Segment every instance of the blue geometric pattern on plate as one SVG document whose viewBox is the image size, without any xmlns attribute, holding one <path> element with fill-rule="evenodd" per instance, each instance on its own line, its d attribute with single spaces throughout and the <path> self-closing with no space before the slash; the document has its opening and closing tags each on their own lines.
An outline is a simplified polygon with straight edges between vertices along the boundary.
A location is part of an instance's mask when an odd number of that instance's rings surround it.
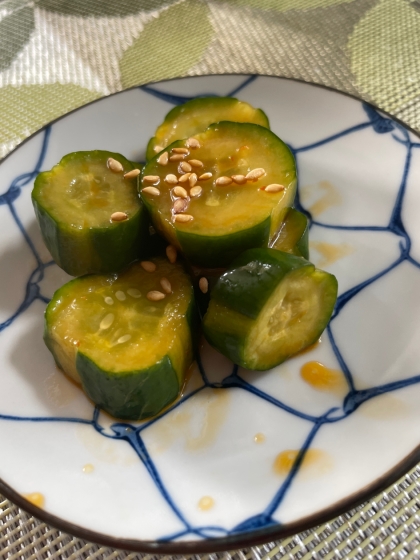
<svg viewBox="0 0 420 560">
<path fill-rule="evenodd" d="M 198 355 L 197 360 L 203 382 L 202 386 L 184 397 L 158 417 L 138 426 L 127 423 L 116 422 L 107 430 L 99 424 L 99 409 L 95 408 L 91 420 L 67 417 L 27 417 L 0 414 L 0 419 L 19 422 L 63 422 L 89 425 L 104 437 L 126 442 L 133 448 L 168 506 L 183 525 L 183 530 L 171 535 L 162 535 L 159 542 L 171 541 L 190 535 L 203 538 L 213 538 L 265 528 L 279 524 L 273 517 L 293 482 L 316 435 L 325 425 L 340 422 L 355 412 L 361 404 L 380 395 L 398 390 L 420 382 L 420 375 L 358 391 L 349 366 L 344 359 L 334 337 L 333 330 L 334 321 L 345 307 L 364 289 L 406 261 L 419 270 L 420 264 L 410 255 L 411 241 L 402 219 L 402 208 L 413 150 L 420 148 L 420 143 L 412 142 L 407 131 L 398 123 L 381 115 L 372 106 L 362 103 L 368 119 L 363 122 L 310 144 L 298 147 L 290 145 L 299 168 L 299 155 L 369 127 L 378 134 L 390 134 L 394 140 L 405 147 L 406 153 L 399 186 L 388 224 L 384 226 L 351 226 L 333 225 L 315 220 L 301 204 L 298 187 L 295 206 L 309 217 L 310 224 L 329 229 L 361 231 L 377 231 L 388 232 L 398 237 L 400 253 L 397 259 L 384 269 L 356 285 L 339 296 L 332 318 L 326 331 L 333 350 L 347 382 L 348 390 L 340 407 L 333 407 L 317 417 L 292 407 L 249 383 L 239 375 L 237 366 L 219 383 L 210 382 Z M 190 523 L 169 493 L 143 441 L 142 434 L 150 426 L 205 388 L 226 391 L 232 388 L 242 389 L 286 412 L 308 422 L 308 434 L 288 474 L 264 509 L 258 514 L 244 520 L 231 529 L 215 526 L 195 526 Z M 52 125 L 45 127 L 41 151 L 34 169 L 15 178 L 6 192 L 0 195 L 0 205 L 7 205 L 24 239 L 36 260 L 37 265 L 27 281 L 24 300 L 12 315 L 0 325 L 0 333 L 5 329 L 37 299 L 45 303 L 49 301 L 41 292 L 39 284 L 44 276 L 45 269 L 55 263 L 42 261 L 30 237 L 23 226 L 14 205 L 23 188 L 29 184 L 41 170 L 47 151 Z M 183 103 L 192 98 L 163 92 L 149 86 L 143 86 L 141 90 L 175 105 Z M 257 76 L 251 76 L 228 95 L 233 96 L 255 80 Z M 208 96 L 217 96 L 209 91 Z"/>
</svg>

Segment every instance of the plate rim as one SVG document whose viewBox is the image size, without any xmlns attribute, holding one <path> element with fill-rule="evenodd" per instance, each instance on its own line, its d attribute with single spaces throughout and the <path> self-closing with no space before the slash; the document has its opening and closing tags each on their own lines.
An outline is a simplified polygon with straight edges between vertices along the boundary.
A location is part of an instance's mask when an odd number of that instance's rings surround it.
<svg viewBox="0 0 420 560">
<path fill-rule="evenodd" d="M 420 443 L 409 454 L 391 468 L 369 484 L 319 511 L 287 524 L 277 524 L 273 526 L 234 534 L 226 537 L 219 537 L 185 541 L 163 541 L 143 540 L 115 537 L 89 529 L 65 520 L 38 507 L 30 502 L 0 478 L 0 492 L 15 505 L 41 521 L 72 536 L 90 542 L 116 549 L 126 550 L 133 552 L 164 554 L 184 554 L 207 553 L 248 548 L 298 534 L 327 522 L 349 511 L 378 494 L 399 480 L 420 462 Z M 191 76 L 181 76 L 155 82 L 149 82 L 130 87 L 93 100 L 70 111 L 45 124 L 23 140 L 0 160 L 0 173 L 2 164 L 22 146 L 48 127 L 80 110 L 114 96 L 143 87 L 180 80 L 207 77 L 239 76 L 248 77 L 264 77 L 299 83 L 333 92 L 363 103 L 390 118 L 420 139 L 420 133 L 399 118 L 354 94 L 322 84 L 301 79 L 271 74 L 239 73 L 223 73 L 219 74 L 203 74 Z"/>
</svg>

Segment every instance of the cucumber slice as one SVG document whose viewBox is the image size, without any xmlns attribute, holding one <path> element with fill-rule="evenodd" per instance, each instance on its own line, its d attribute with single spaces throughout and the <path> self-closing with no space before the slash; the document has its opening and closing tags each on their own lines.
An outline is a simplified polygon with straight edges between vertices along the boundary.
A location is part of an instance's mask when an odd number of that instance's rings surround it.
<svg viewBox="0 0 420 560">
<path fill-rule="evenodd" d="M 37 176 L 32 194 L 32 201 L 44 241 L 56 263 L 69 274 L 75 276 L 91 273 L 106 273 L 120 270 L 141 255 L 142 246 L 147 242 L 147 214 L 137 192 L 138 177 L 124 178 L 124 174 L 136 169 L 140 166 L 129 161 L 120 154 L 100 150 L 87 152 L 77 152 L 66 155 L 60 162 L 49 171 L 43 172 Z M 110 158 L 120 165 L 120 171 L 112 171 L 108 165 Z M 115 212 L 125 213 L 126 218 L 117 222 Z"/>
<path fill-rule="evenodd" d="M 209 343 L 240 366 L 250 369 L 265 370 L 272 368 L 315 342 L 326 327 L 333 311 L 337 295 L 337 280 L 333 275 L 317 269 L 305 259 L 272 249 L 252 249 L 244 253 L 233 262 L 229 270 L 221 276 L 212 292 L 209 306 L 203 321 L 203 332 Z"/>
<path fill-rule="evenodd" d="M 166 116 L 163 122 L 157 129 L 154 137 L 149 141 L 145 157 L 148 161 L 174 141 L 192 136 L 206 129 L 210 124 L 221 121 L 246 122 L 257 124 L 269 128 L 269 122 L 267 117 L 261 109 L 256 109 L 247 103 L 230 97 L 205 97 L 194 99 L 172 109 Z"/>
<path fill-rule="evenodd" d="M 133 264 L 121 274 L 105 275 L 90 275 L 72 280 L 57 291 L 46 309 L 44 339 L 58 366 L 75 381 L 81 384 L 86 394 L 98 405 L 116 418 L 138 420 L 155 415 L 176 398 L 183 386 L 187 370 L 192 362 L 192 347 L 191 330 L 194 313 L 194 298 L 191 282 L 180 264 L 171 264 L 164 258 L 156 258 L 152 261 L 156 267 L 155 272 L 147 272 L 139 262 Z M 152 291 L 165 293 L 165 298 L 151 302 L 146 295 Z M 164 292 L 159 282 L 165 277 L 171 285 L 171 293 Z"/>
<path fill-rule="evenodd" d="M 309 258 L 309 219 L 302 213 L 293 208 L 290 208 L 286 216 L 270 246 L 274 249 L 300 256 L 308 260 Z"/>
<path fill-rule="evenodd" d="M 225 267 L 239 254 L 249 248 L 267 246 L 275 235 L 294 199 L 296 186 L 296 171 L 294 158 L 290 150 L 276 135 L 266 128 L 255 124 L 226 122 L 213 124 L 205 131 L 194 136 L 200 147 L 190 148 L 190 140 L 175 141 L 166 151 L 169 161 L 160 154 L 145 165 L 140 183 L 142 198 L 151 216 L 155 228 L 174 245 L 183 252 L 191 263 L 212 268 Z M 259 178 L 244 180 L 245 176 L 257 170 L 262 174 Z M 181 223 L 180 218 L 188 220 Z M 269 192 L 263 189 L 270 187 Z"/>
</svg>

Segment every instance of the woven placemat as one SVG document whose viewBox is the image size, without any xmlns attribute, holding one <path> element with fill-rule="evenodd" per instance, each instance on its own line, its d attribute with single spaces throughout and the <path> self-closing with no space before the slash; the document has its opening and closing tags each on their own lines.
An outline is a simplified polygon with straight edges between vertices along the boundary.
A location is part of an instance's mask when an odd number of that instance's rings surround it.
<svg viewBox="0 0 420 560">
<path fill-rule="evenodd" d="M 0 6 L 0 158 L 4 156 L 24 139 L 50 121 L 88 102 L 125 88 L 174 77 L 225 73 L 264 74 L 294 78 L 324 85 L 352 94 L 371 102 L 420 131 L 420 0 L 177 0 L 2 0 Z M 245 550 L 205 555 L 208 559 L 311 558 L 420 558 L 420 465 L 379 496 L 324 525 L 283 540 Z M 128 553 L 98 546 L 61 532 L 28 515 L 0 495 L 0 559 L 120 559 L 153 558 L 149 555 Z"/>
</svg>

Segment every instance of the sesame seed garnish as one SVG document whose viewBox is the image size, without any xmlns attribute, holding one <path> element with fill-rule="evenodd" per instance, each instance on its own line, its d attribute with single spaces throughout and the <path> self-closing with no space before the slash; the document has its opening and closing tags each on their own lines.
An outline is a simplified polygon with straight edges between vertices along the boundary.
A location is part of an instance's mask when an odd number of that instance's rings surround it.
<svg viewBox="0 0 420 560">
<path fill-rule="evenodd" d="M 107 163 L 108 168 L 113 172 L 118 173 L 123 171 L 123 167 L 121 163 L 113 158 L 108 158 Z"/>
<path fill-rule="evenodd" d="M 124 179 L 131 179 L 135 178 L 140 174 L 140 170 L 138 169 L 134 169 L 124 174 Z"/>
<path fill-rule="evenodd" d="M 192 167 L 196 168 L 200 168 L 204 166 L 203 162 L 197 159 L 191 159 L 193 160 L 188 160 L 188 162 Z"/>
<path fill-rule="evenodd" d="M 184 154 L 188 154 L 189 152 L 190 151 L 186 148 L 182 147 L 176 147 L 171 150 L 173 153 Z"/>
<path fill-rule="evenodd" d="M 161 154 L 157 160 L 157 163 L 164 166 L 168 164 L 169 157 L 168 152 L 165 152 Z"/>
<path fill-rule="evenodd" d="M 186 210 L 188 206 L 188 200 L 184 198 L 180 198 L 176 200 L 175 201 L 173 205 L 173 211 L 175 214 L 182 213 Z"/>
<path fill-rule="evenodd" d="M 141 293 L 138 289 L 134 288 L 131 288 L 127 290 L 127 294 L 132 297 L 137 299 L 141 297 Z"/>
<path fill-rule="evenodd" d="M 202 293 L 204 293 L 204 294 L 208 292 L 208 282 L 207 278 L 203 277 L 201 277 L 199 281 L 199 287 Z"/>
<path fill-rule="evenodd" d="M 279 192 L 284 190 L 286 188 L 282 185 L 278 184 L 271 184 L 267 186 L 264 188 L 265 192 L 274 193 Z"/>
<path fill-rule="evenodd" d="M 247 178 L 243 175 L 234 175 L 231 177 L 233 181 L 237 184 L 244 184 L 247 182 Z"/>
<path fill-rule="evenodd" d="M 151 301 L 158 301 L 163 299 L 166 297 L 165 294 L 159 291 L 155 290 L 148 292 L 146 297 Z"/>
<path fill-rule="evenodd" d="M 200 186 L 196 186 L 190 189 L 190 197 L 192 197 L 192 198 L 200 196 L 202 192 L 202 187 Z"/>
<path fill-rule="evenodd" d="M 150 261 L 141 261 L 141 263 L 140 263 L 143 269 L 148 272 L 154 272 L 156 269 L 156 264 Z"/>
<path fill-rule="evenodd" d="M 232 183 L 232 179 L 231 178 L 226 176 L 223 176 L 216 179 L 215 184 L 219 186 L 224 186 L 228 185 Z"/>
<path fill-rule="evenodd" d="M 176 214 L 174 215 L 174 219 L 176 222 L 185 223 L 193 220 L 193 216 L 192 215 L 180 213 L 181 214 Z"/>
<path fill-rule="evenodd" d="M 122 344 L 128 341 L 132 338 L 130 334 L 126 334 L 126 335 L 121 336 L 117 341 L 118 344 Z"/>
<path fill-rule="evenodd" d="M 144 187 L 141 192 L 152 195 L 153 196 L 159 196 L 160 194 L 160 190 L 155 187 L 150 186 L 148 187 Z"/>
<path fill-rule="evenodd" d="M 143 177 L 143 182 L 158 183 L 159 183 L 160 179 L 160 177 L 158 176 L 149 175 Z"/>
<path fill-rule="evenodd" d="M 118 211 L 111 214 L 111 220 L 114 222 L 118 222 L 126 220 L 128 217 L 126 213 L 124 212 L 118 212 Z"/>
<path fill-rule="evenodd" d="M 182 163 L 181 161 L 179 168 L 180 166 L 181 171 L 185 172 L 183 173 L 191 172 L 192 170 L 192 166 L 188 163 L 184 161 Z"/>
<path fill-rule="evenodd" d="M 168 294 L 172 293 L 172 287 L 170 281 L 166 278 L 161 278 L 160 283 L 160 284 L 163 290 L 166 294 Z"/>
<path fill-rule="evenodd" d="M 114 304 L 114 300 L 111 297 L 107 296 L 104 299 L 105 303 L 108 305 L 112 305 Z"/>
<path fill-rule="evenodd" d="M 264 169 L 262 168 L 256 168 L 247 173 L 246 178 L 248 180 L 252 180 L 252 181 L 256 180 L 261 177 L 266 173 Z"/>
<path fill-rule="evenodd" d="M 124 301 L 126 300 L 126 296 L 124 292 L 120 290 L 118 290 L 115 294 L 116 298 L 120 301 Z"/>
<path fill-rule="evenodd" d="M 194 173 L 192 173 L 189 178 L 189 184 L 190 188 L 194 187 L 196 184 L 198 179 L 196 174 Z"/>
<path fill-rule="evenodd" d="M 177 252 L 176 248 L 172 245 L 168 245 L 166 248 L 166 254 L 168 259 L 171 264 L 173 264 L 176 262 L 177 258 Z"/>
<path fill-rule="evenodd" d="M 177 186 L 173 188 L 173 191 L 172 191 L 175 196 L 183 198 L 187 198 L 188 197 L 188 193 L 187 192 L 184 188 L 180 186 Z"/>
<path fill-rule="evenodd" d="M 206 172 L 198 177 L 198 179 L 199 181 L 206 180 L 210 179 L 212 177 L 212 173 L 210 172 Z"/>
<path fill-rule="evenodd" d="M 153 149 L 154 152 L 157 153 L 161 152 L 163 149 L 163 147 L 158 145 L 156 145 Z"/>
<path fill-rule="evenodd" d="M 186 143 L 186 145 L 190 148 L 195 149 L 200 148 L 200 144 L 198 140 L 194 138 L 189 138 Z"/>
<path fill-rule="evenodd" d="M 187 182 L 191 174 L 192 173 L 186 173 L 179 177 L 178 182 L 181 183 Z"/>
<path fill-rule="evenodd" d="M 169 157 L 169 161 L 181 161 L 185 158 L 185 154 L 174 154 Z"/>
<path fill-rule="evenodd" d="M 112 324 L 114 320 L 114 315 L 113 313 L 109 313 L 103 318 L 99 325 L 101 330 L 105 330 L 109 328 Z"/>
<path fill-rule="evenodd" d="M 165 178 L 165 182 L 169 183 L 167 184 L 171 184 L 176 185 L 178 182 L 178 178 L 173 174 L 168 174 Z"/>
</svg>

